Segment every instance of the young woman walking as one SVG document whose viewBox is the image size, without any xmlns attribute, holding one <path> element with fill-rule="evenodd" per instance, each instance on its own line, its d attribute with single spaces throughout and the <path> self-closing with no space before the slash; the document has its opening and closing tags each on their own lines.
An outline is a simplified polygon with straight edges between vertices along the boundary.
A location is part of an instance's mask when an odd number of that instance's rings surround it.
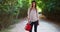
<svg viewBox="0 0 60 32">
<path fill-rule="evenodd" d="M 37 13 L 36 2 L 34 1 L 33 0 L 31 6 L 28 10 L 28 20 L 31 26 L 31 30 L 28 32 L 32 32 L 33 24 L 34 26 L 34 32 L 37 32 L 37 27 L 39 23 L 37 22 L 39 22 L 38 11 Z"/>
</svg>

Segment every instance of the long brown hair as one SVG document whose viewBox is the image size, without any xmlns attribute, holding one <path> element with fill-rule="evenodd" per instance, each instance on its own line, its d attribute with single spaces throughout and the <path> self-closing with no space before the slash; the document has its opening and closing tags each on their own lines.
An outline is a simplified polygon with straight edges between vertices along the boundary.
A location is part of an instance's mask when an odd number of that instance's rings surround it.
<svg viewBox="0 0 60 32">
<path fill-rule="evenodd" d="M 31 12 L 33 6 L 33 2 L 35 2 L 35 8 L 37 12 L 36 3 L 36 1 L 32 1 L 32 5 L 30 9 Z"/>
</svg>

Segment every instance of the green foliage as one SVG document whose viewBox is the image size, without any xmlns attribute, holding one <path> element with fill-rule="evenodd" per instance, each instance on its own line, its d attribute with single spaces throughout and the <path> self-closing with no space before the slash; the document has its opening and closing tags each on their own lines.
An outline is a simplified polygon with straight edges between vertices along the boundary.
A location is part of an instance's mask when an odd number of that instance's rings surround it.
<svg viewBox="0 0 60 32">
<path fill-rule="evenodd" d="M 60 14 L 59 11 L 60 13 L 60 0 L 47 0 L 49 1 L 45 2 L 45 6 L 43 9 L 42 14 L 43 14 L 48 18 L 58 20 L 60 20 L 60 16 L 59 18 Z M 43 0 L 42 1 L 44 2 Z"/>
<path fill-rule="evenodd" d="M 29 0 L 19 0 L 21 1 L 20 5 L 21 4 L 19 16 L 19 18 L 26 17 L 27 15 L 27 13 L 29 5 Z"/>
<path fill-rule="evenodd" d="M 29 0 L 0 0 L 0 29 L 4 29 L 5 28 L 12 24 L 13 24 L 18 21 L 15 20 L 18 18 L 26 17 L 27 16 L 27 12 L 29 5 Z M 3 28 L 1 28 L 1 27 L 2 27 Z"/>
<path fill-rule="evenodd" d="M 0 0 L 0 29 L 2 29 L 6 27 L 7 27 L 15 22 L 16 21 L 12 21 L 17 18 L 19 13 L 19 9 L 20 3 L 19 5 L 18 0 Z"/>
</svg>

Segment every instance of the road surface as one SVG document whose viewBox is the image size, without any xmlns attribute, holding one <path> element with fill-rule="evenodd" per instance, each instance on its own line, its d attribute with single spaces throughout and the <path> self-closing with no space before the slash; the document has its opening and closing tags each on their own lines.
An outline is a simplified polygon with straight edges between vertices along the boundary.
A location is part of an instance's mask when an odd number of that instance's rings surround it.
<svg viewBox="0 0 60 32">
<path fill-rule="evenodd" d="M 60 27 L 59 29 L 58 26 L 55 24 L 51 22 L 40 19 L 39 21 L 39 25 L 37 31 L 38 32 L 60 32 L 60 29 L 59 31 Z M 27 22 L 28 22 L 26 18 L 21 20 L 20 21 L 20 22 L 16 24 L 12 25 L 15 27 L 11 29 L 10 32 L 29 32 L 24 29 L 24 28 Z M 33 32 L 35 31 L 33 30 L 32 30 Z M 33 28 L 34 30 L 34 25 Z"/>
</svg>

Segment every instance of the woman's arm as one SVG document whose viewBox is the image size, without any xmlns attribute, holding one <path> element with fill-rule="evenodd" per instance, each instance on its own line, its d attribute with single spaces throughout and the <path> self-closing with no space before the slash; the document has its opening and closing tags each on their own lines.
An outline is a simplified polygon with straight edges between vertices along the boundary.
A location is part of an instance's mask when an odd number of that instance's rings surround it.
<svg viewBox="0 0 60 32">
<path fill-rule="evenodd" d="M 37 24 L 38 26 L 39 24 L 39 19 L 38 12 L 36 12 L 36 15 L 38 20 L 36 21 L 38 21 Z"/>
<path fill-rule="evenodd" d="M 30 20 L 30 15 L 29 17 L 30 13 L 29 14 L 30 9 L 28 9 L 28 14 L 27 12 L 28 18 L 28 23 Z"/>
<path fill-rule="evenodd" d="M 39 18 L 38 13 L 37 11 L 37 16 L 39 22 Z"/>
</svg>

